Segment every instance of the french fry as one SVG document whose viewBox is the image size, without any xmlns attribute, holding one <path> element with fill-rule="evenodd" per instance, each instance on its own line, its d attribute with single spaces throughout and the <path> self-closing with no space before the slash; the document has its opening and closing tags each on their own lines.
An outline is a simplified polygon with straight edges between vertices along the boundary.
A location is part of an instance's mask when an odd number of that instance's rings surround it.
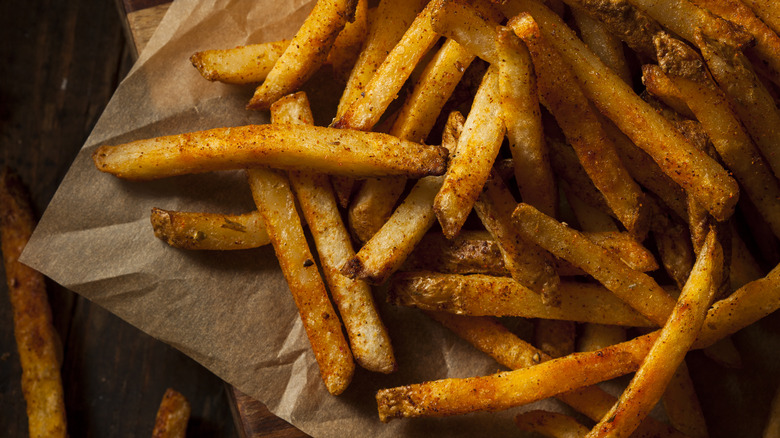
<svg viewBox="0 0 780 438">
<path fill-rule="evenodd" d="M 395 275 L 391 280 L 390 301 L 396 304 L 428 310 L 445 311 L 461 315 L 482 316 L 518 316 L 631 326 L 641 326 L 646 327 L 654 325 L 599 285 L 564 281 L 558 286 L 562 304 L 558 307 L 546 305 L 538 294 L 507 277 L 492 277 L 478 274 L 468 275 L 405 272 Z"/>
<path fill-rule="evenodd" d="M 551 357 L 561 357 L 573 353 L 575 349 L 576 323 L 572 321 L 545 319 L 536 319 L 534 325 L 534 345 Z"/>
<path fill-rule="evenodd" d="M 756 14 L 762 20 L 777 33 L 780 34 L 780 11 L 777 4 L 770 0 L 745 0 L 744 3 L 750 7 Z"/>
<path fill-rule="evenodd" d="M 579 29 L 582 40 L 595 54 L 625 82 L 630 85 L 632 84 L 632 79 L 630 70 L 624 54 L 622 41 L 611 33 L 605 24 L 595 19 L 582 9 L 578 8 L 572 8 L 571 13 Z"/>
<path fill-rule="evenodd" d="M 533 65 L 527 49 L 507 28 L 500 28 L 496 40 L 498 60 L 500 102 L 510 148 L 514 164 L 514 175 L 523 200 L 552 216 L 556 216 L 557 204 L 557 192 L 545 142 Z"/>
<path fill-rule="evenodd" d="M 520 431 L 538 433 L 548 437 L 561 438 L 572 438 L 583 437 L 589 432 L 587 428 L 572 417 L 561 413 L 539 410 L 533 410 L 516 415 L 515 422 Z"/>
<path fill-rule="evenodd" d="M 697 34 L 696 42 L 714 78 L 718 83 L 725 94 L 733 104 L 733 109 L 761 152 L 764 158 L 776 177 L 780 177 L 780 151 L 777 146 L 780 142 L 780 131 L 775 127 L 780 126 L 780 112 L 776 106 L 772 97 L 754 72 L 749 61 L 740 51 L 701 34 Z"/>
<path fill-rule="evenodd" d="M 279 58 L 263 82 L 256 90 L 246 108 L 256 110 L 269 109 L 271 104 L 286 94 L 296 91 L 325 61 L 333 43 L 348 21 L 353 21 L 358 0 L 318 0 L 313 9 L 293 38 L 285 51 Z"/>
<path fill-rule="evenodd" d="M 342 275 L 339 270 L 342 264 L 354 255 L 350 237 L 343 223 L 327 175 L 309 172 L 293 171 L 289 174 L 290 182 L 298 200 L 316 245 L 325 278 L 346 330 L 353 356 L 356 362 L 366 369 L 377 372 L 390 373 L 396 369 L 396 363 L 389 336 L 375 306 L 371 289 L 365 282 L 350 279 Z M 271 113 L 274 123 L 287 123 L 314 124 L 306 93 L 300 92 L 282 98 L 271 106 Z"/>
<path fill-rule="evenodd" d="M 709 436 L 704 416 L 685 361 L 682 361 L 668 383 L 662 397 L 663 406 L 671 424 L 678 430 L 693 438 L 705 438 Z"/>
<path fill-rule="evenodd" d="M 169 211 L 153 207 L 150 218 L 155 236 L 170 245 L 177 248 L 195 250 L 230 250 L 254 248 L 269 244 L 270 240 L 260 212 L 254 211 L 238 215 L 232 215 L 209 213 Z"/>
<path fill-rule="evenodd" d="M 626 329 L 623 327 L 610 325 L 596 324 L 585 324 L 582 328 L 582 332 L 577 340 L 577 351 L 593 351 L 626 341 Z"/>
<path fill-rule="evenodd" d="M 669 276 L 677 285 L 680 290 L 686 282 L 695 261 L 695 255 L 692 245 L 689 230 L 681 220 L 665 211 L 660 207 L 656 205 L 651 225 L 652 234 L 664 268 Z"/>
<path fill-rule="evenodd" d="M 609 231 L 619 231 L 614 219 L 605 212 L 583 201 L 580 197 L 575 194 L 568 184 L 564 188 L 566 199 L 574 214 L 580 227 L 583 231 L 592 231 L 596 232 Z"/>
<path fill-rule="evenodd" d="M 411 94 L 404 103 L 391 129 L 390 133 L 404 139 L 417 142 L 423 142 L 430 132 L 445 103 L 449 98 L 469 64 L 473 61 L 474 56 L 453 40 L 448 40 L 424 69 Z M 365 242 L 385 223 L 392 212 L 392 208 L 405 189 L 406 178 L 367 179 L 358 192 L 349 209 L 349 216 L 352 229 L 358 239 Z"/>
<path fill-rule="evenodd" d="M 152 434 L 152 438 L 184 438 L 186 435 L 186 431 L 191 411 L 191 407 L 187 399 L 181 393 L 169 387 L 164 394 L 156 416 L 154 428 Z"/>
<path fill-rule="evenodd" d="M 406 141 L 384 134 L 299 125 L 268 124 L 215 129 L 138 141 L 116 146 L 100 146 L 92 156 L 98 169 L 126 179 L 139 180 L 153 179 L 192 173 L 258 167 L 273 167 L 285 169 L 306 169 L 327 173 L 356 176 L 405 175 L 413 177 L 444 173 L 447 154 L 445 149 L 435 146 L 426 146 Z"/>
<path fill-rule="evenodd" d="M 728 103 L 727 99 L 714 82 L 702 64 L 699 55 L 682 42 L 667 36 L 660 36 L 655 40 L 659 53 L 659 62 L 661 67 L 677 88 L 684 99 L 704 127 L 723 161 L 741 184 L 747 195 L 753 202 L 771 227 L 776 236 L 780 236 L 780 185 Z"/>
<path fill-rule="evenodd" d="M 589 433 L 588 437 L 613 436 L 629 436 L 663 395 L 664 390 L 678 368 L 688 350 L 693 343 L 704 321 L 709 306 L 720 283 L 720 278 L 723 267 L 723 255 L 714 230 L 708 236 L 690 276 L 668 321 L 661 330 L 657 338 L 631 382 L 610 411 Z"/>
<path fill-rule="evenodd" d="M 496 173 L 492 172 L 485 184 L 482 192 L 474 205 L 474 210 L 485 227 L 497 241 L 503 257 L 505 267 L 515 281 L 540 294 L 543 302 L 552 306 L 558 306 L 560 299 L 556 292 L 560 279 L 551 262 L 552 258 L 547 252 L 518 234 L 512 222 L 512 213 L 517 203 L 502 180 Z"/>
<path fill-rule="evenodd" d="M 627 233 L 626 232 L 589 232 L 583 233 L 587 238 L 616 255 L 627 265 L 636 271 L 645 272 L 655 271 L 659 266 L 652 253 Z"/>
<path fill-rule="evenodd" d="M 241 46 L 230 49 L 216 50 L 209 50 L 197 52 L 190 57 L 191 62 L 204 78 L 210 81 L 217 81 L 232 84 L 248 84 L 262 82 L 267 76 L 276 62 L 289 45 L 289 39 L 271 42 Z"/>
<path fill-rule="evenodd" d="M 399 269 L 416 245 L 435 222 L 433 203 L 434 198 L 442 186 L 443 177 L 428 177 L 418 180 L 408 195 L 378 232 L 361 248 L 355 256 L 347 260 L 341 269 L 342 273 L 351 278 L 359 278 L 374 284 L 382 284 L 394 272 Z M 443 140 L 444 147 L 455 148 L 463 126 L 463 119 L 461 113 L 453 112 L 449 117 Z"/>
<path fill-rule="evenodd" d="M 46 293 L 43 275 L 17 261 L 30 237 L 36 222 L 30 205 L 29 194 L 18 176 L 7 168 L 0 171 L 0 242 L 13 315 L 13 329 L 22 370 L 21 383 L 27 411 L 29 436 L 67 437 L 67 424 L 62 383 L 60 372 L 62 348 L 59 337 L 53 326 L 51 310 Z"/>
<path fill-rule="evenodd" d="M 521 235 L 549 251 L 554 255 L 567 261 L 582 269 L 600 282 L 617 296 L 660 327 L 664 324 L 674 305 L 673 299 L 651 277 L 632 269 L 614 255 L 591 241 L 581 233 L 572 229 L 526 204 L 521 203 L 513 213 L 513 217 Z"/>
<path fill-rule="evenodd" d="M 613 121 L 635 144 L 650 155 L 663 171 L 708 209 L 717 220 L 724 220 L 731 215 L 738 199 L 738 185 L 717 162 L 691 146 L 671 125 L 644 102 L 585 46 L 559 17 L 535 0 L 517 0 L 500 6 L 505 15 L 513 17 L 521 12 L 530 13 L 538 24 L 543 35 L 561 54 L 574 71 L 586 95 L 600 111 Z"/>
<path fill-rule="evenodd" d="M 495 104 L 498 99 L 498 70 L 492 66 L 486 73 L 478 90 L 466 121 L 455 152 L 445 175 L 443 184 L 434 200 L 434 211 L 445 235 L 450 239 L 458 233 L 475 203 L 488 177 L 504 137 L 505 129 L 500 112 L 500 106 Z"/>
<path fill-rule="evenodd" d="M 354 16 L 354 20 L 345 24 L 343 28 L 334 41 L 325 63 L 330 64 L 334 72 L 334 76 L 347 80 L 358 58 L 362 46 L 367 37 L 368 33 L 369 8 L 367 0 L 358 0 L 355 10 Z"/>
</svg>

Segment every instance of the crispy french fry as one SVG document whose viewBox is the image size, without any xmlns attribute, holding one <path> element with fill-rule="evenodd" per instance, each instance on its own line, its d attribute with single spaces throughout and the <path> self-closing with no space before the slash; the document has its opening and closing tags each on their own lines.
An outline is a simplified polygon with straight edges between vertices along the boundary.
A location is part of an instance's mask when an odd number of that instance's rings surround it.
<svg viewBox="0 0 780 438">
<path fill-rule="evenodd" d="M 332 68 L 336 77 L 341 78 L 346 82 L 358 58 L 362 46 L 367 37 L 368 33 L 369 8 L 367 0 L 358 0 L 355 10 L 353 22 L 347 22 L 334 41 L 326 61 Z"/>
<path fill-rule="evenodd" d="M 582 9 L 578 8 L 572 8 L 571 11 L 583 41 L 602 61 L 605 65 L 612 69 L 623 81 L 630 85 L 632 84 L 632 79 L 630 70 L 624 54 L 622 41 L 611 33 L 605 24 L 595 19 Z"/>
<path fill-rule="evenodd" d="M 745 0 L 744 3 L 748 5 L 763 21 L 777 33 L 780 34 L 780 9 L 776 3 L 771 0 Z"/>
<path fill-rule="evenodd" d="M 397 304 L 429 310 L 445 311 L 457 314 L 477 316 L 518 316 L 632 326 L 652 326 L 653 324 L 616 298 L 600 285 L 574 282 L 563 282 L 558 286 L 562 304 L 557 307 L 546 305 L 538 294 L 507 277 L 493 277 L 477 274 L 467 276 L 450 274 L 422 273 L 405 272 L 398 274 L 391 279 L 390 301 Z"/>
<path fill-rule="evenodd" d="M 685 361 L 682 361 L 674 373 L 665 390 L 662 397 L 663 406 L 671 424 L 678 430 L 693 438 L 706 438 L 709 436 L 703 413 Z"/>
<path fill-rule="evenodd" d="M 572 229 L 526 204 L 521 203 L 513 213 L 513 217 L 521 235 L 534 242 L 559 257 L 581 268 L 603 284 L 618 297 L 656 324 L 662 326 L 671 312 L 674 305 L 673 299 L 651 278 L 645 274 L 631 269 L 617 257 L 590 240 L 581 233 Z"/>
<path fill-rule="evenodd" d="M 358 0 L 318 0 L 313 9 L 293 38 L 285 51 L 279 58 L 263 82 L 256 90 L 247 106 L 248 109 L 269 109 L 271 104 L 283 96 L 298 89 L 325 61 L 333 43 L 348 21 L 353 21 Z"/>
<path fill-rule="evenodd" d="M 677 285 L 680 290 L 686 282 L 695 261 L 695 254 L 693 249 L 689 231 L 682 221 L 665 211 L 660 207 L 654 207 L 655 211 L 651 225 L 652 233 L 664 268 Z"/>
<path fill-rule="evenodd" d="M 583 437 L 589 432 L 587 428 L 572 417 L 561 413 L 539 410 L 533 410 L 516 415 L 515 422 L 520 431 L 538 433 L 548 437 L 559 438 L 574 438 Z"/>
<path fill-rule="evenodd" d="M 189 420 L 191 409 L 189 402 L 182 394 L 172 388 L 168 388 L 164 394 L 156 416 L 154 428 L 152 432 L 152 438 L 184 438 L 186 435 L 187 424 Z"/>
<path fill-rule="evenodd" d="M 587 238 L 615 254 L 627 265 L 636 271 L 645 272 L 653 271 L 659 268 L 659 267 L 652 253 L 628 234 L 621 232 L 590 232 L 584 234 Z"/>
<path fill-rule="evenodd" d="M 391 129 L 391 134 L 410 141 L 421 142 L 428 136 L 445 103 L 449 98 L 474 56 L 453 40 L 448 40 L 429 63 L 421 75 L 411 94 L 404 103 Z M 403 192 L 406 182 L 405 178 L 367 179 L 360 189 L 349 209 L 349 216 L 352 229 L 358 239 L 365 242 L 387 221 L 398 198 Z"/>
<path fill-rule="evenodd" d="M 53 437 L 67 437 L 67 423 L 62 382 L 60 371 L 62 350 L 61 341 L 53 325 L 51 310 L 45 288 L 44 275 L 17 261 L 29 239 L 36 224 L 27 190 L 18 175 L 6 167 L 0 173 L 0 243 L 13 316 L 13 329 L 22 370 L 21 384 L 26 406 L 30 436 Z"/>
<path fill-rule="evenodd" d="M 564 187 L 564 193 L 566 194 L 566 198 L 580 226 L 580 230 L 595 232 L 614 231 L 618 231 L 618 227 L 612 218 L 605 212 L 585 202 L 571 190 L 568 184 Z"/>
<path fill-rule="evenodd" d="M 272 42 L 235 47 L 231 49 L 215 50 L 209 50 L 197 52 L 191 56 L 190 61 L 205 79 L 212 81 L 216 81 L 233 84 L 247 84 L 261 82 L 266 78 L 276 62 L 289 45 L 290 40 L 282 40 Z"/>
<path fill-rule="evenodd" d="M 505 129 L 500 113 L 500 106 L 495 104 L 498 99 L 498 73 L 496 67 L 490 67 L 486 73 L 474 99 L 471 109 L 464 125 L 463 132 L 459 139 L 457 149 L 451 159 L 442 186 L 434 200 L 434 211 L 445 235 L 450 238 L 458 233 L 475 203 L 488 177 L 504 137 Z"/>
<path fill-rule="evenodd" d="M 346 330 L 354 360 L 363 367 L 371 371 L 387 373 L 396 370 L 396 363 L 389 336 L 377 311 L 373 298 L 371 288 L 365 282 L 350 279 L 342 275 L 339 270 L 340 266 L 354 255 L 350 237 L 343 223 L 327 175 L 309 172 L 291 171 L 289 178 L 316 245 L 325 278 Z M 283 123 L 314 124 L 306 93 L 300 92 L 282 98 L 271 106 L 271 113 L 274 123 Z"/>
<path fill-rule="evenodd" d="M 406 141 L 384 134 L 299 125 L 267 124 L 215 129 L 138 141 L 117 146 L 100 146 L 92 156 L 99 170 L 110 173 L 122 178 L 137 180 L 153 179 L 184 174 L 254 167 L 276 167 L 286 169 L 307 169 L 320 172 L 354 176 L 405 175 L 413 177 L 444 173 L 447 154 L 445 149 L 435 146 L 426 146 Z"/>
<path fill-rule="evenodd" d="M 517 202 L 497 173 L 493 172 L 485 184 L 482 192 L 474 205 L 474 209 L 485 227 L 497 241 L 503 257 L 504 265 L 514 280 L 534 291 L 541 294 L 542 301 L 549 305 L 555 306 L 559 304 L 560 299 L 557 294 L 557 290 L 560 280 L 551 262 L 552 258 L 546 251 L 519 235 L 512 222 L 512 214 Z"/>
<path fill-rule="evenodd" d="M 719 220 L 724 220 L 731 215 L 738 199 L 738 185 L 718 163 L 693 147 L 664 119 L 644 102 L 585 46 L 559 17 L 535 0 L 517 0 L 500 6 L 505 15 L 514 16 L 522 12 L 529 12 L 538 24 L 544 36 L 561 54 L 574 71 L 586 95 L 600 111 L 613 121 L 635 144 L 649 154 L 664 172 L 684 188 L 703 205 Z"/>
<path fill-rule="evenodd" d="M 435 222 L 433 203 L 434 198 L 442 186 L 443 177 L 427 177 L 419 180 L 393 214 L 377 233 L 360 249 L 356 255 L 345 262 L 341 269 L 343 274 L 351 278 L 359 278 L 374 284 L 384 283 L 387 278 L 401 266 L 416 245 Z M 460 132 L 463 128 L 463 119 L 461 113 L 453 112 L 449 117 L 443 141 L 444 147 L 455 148 Z"/>
<path fill-rule="evenodd" d="M 577 157 L 573 149 L 558 139 L 548 137 L 547 142 L 550 148 L 550 158 L 553 169 L 560 180 L 560 185 L 564 193 L 572 194 L 591 206 L 614 217 L 614 213 L 607 205 L 603 195 L 598 190 L 588 176 Z"/>
<path fill-rule="evenodd" d="M 531 58 L 526 47 L 506 28 L 500 28 L 496 38 L 499 73 L 499 85 L 501 108 L 514 165 L 514 175 L 522 198 L 525 202 L 535 206 L 547 214 L 555 217 L 557 208 L 557 192 L 545 142 L 537 91 L 535 74 Z"/>
<path fill-rule="evenodd" d="M 177 248 L 196 250 L 229 250 L 254 248 L 271 243 L 261 215 L 258 211 L 235 215 L 208 213 L 170 211 L 153 207 L 150 218 L 156 237 Z"/>
<path fill-rule="evenodd" d="M 628 436 L 635 430 L 641 421 L 661 398 L 665 389 L 694 341 L 704 321 L 709 306 L 719 285 L 723 266 L 723 254 L 714 231 L 711 231 L 674 309 L 668 321 L 663 327 L 645 359 L 627 388 L 610 411 L 589 433 L 588 437 L 613 436 Z"/>
</svg>

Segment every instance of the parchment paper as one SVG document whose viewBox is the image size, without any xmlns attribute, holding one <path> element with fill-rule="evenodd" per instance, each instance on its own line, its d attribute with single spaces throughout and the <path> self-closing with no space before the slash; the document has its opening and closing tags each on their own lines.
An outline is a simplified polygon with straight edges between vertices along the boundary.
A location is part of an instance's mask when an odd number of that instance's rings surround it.
<svg viewBox="0 0 780 438">
<path fill-rule="evenodd" d="M 152 207 L 178 210 L 241 213 L 254 208 L 243 172 L 228 172 L 172 178 L 153 182 L 126 182 L 96 170 L 90 157 L 96 146 L 216 127 L 268 122 L 267 114 L 243 109 L 254 88 L 211 83 L 200 77 L 187 58 L 196 51 L 291 37 L 313 5 L 312 1 L 282 1 L 176 0 L 136 65 L 119 87 L 50 204 L 24 254 L 23 261 L 68 288 L 102 306 L 147 333 L 181 350 L 241 391 L 267 404 L 272 412 L 315 437 L 370 436 L 518 436 L 511 419 L 518 411 L 435 420 L 427 419 L 380 424 L 373 395 L 380 388 L 453 376 L 483 375 L 498 371 L 500 366 L 413 310 L 390 307 L 378 296 L 401 369 L 390 377 L 357 369 L 353 383 L 342 396 L 331 396 L 325 390 L 295 307 L 270 246 L 255 250 L 227 252 L 196 252 L 173 249 L 154 237 L 148 216 Z"/>
</svg>

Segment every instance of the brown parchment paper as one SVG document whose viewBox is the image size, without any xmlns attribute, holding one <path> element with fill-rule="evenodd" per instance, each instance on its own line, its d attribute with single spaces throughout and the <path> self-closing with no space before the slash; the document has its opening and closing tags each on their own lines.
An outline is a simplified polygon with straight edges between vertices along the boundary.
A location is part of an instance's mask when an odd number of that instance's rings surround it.
<svg viewBox="0 0 780 438">
<path fill-rule="evenodd" d="M 452 376 L 472 376 L 497 372 L 500 366 L 414 311 L 387 306 L 380 294 L 377 298 L 392 337 L 401 370 L 389 377 L 358 369 L 351 387 L 338 398 L 326 392 L 295 307 L 270 246 L 255 250 L 227 252 L 191 252 L 173 249 L 154 237 L 149 221 L 150 208 L 239 213 L 254 209 L 243 172 L 226 172 L 173 178 L 151 182 L 126 182 L 96 170 L 90 157 L 96 146 L 216 127 L 268 122 L 268 114 L 243 109 L 254 88 L 211 83 L 200 77 L 187 58 L 195 51 L 291 37 L 314 4 L 309 0 L 285 1 L 176 0 L 127 78 L 122 82 L 52 200 L 24 254 L 24 261 L 59 283 L 93 301 L 147 333 L 181 350 L 241 391 L 265 403 L 273 413 L 316 437 L 371 436 L 518 436 L 511 419 L 517 410 L 496 415 L 480 414 L 442 420 L 396 421 L 386 425 L 378 422 L 374 394 L 378 388 Z M 313 91 L 335 87 L 323 83 Z"/>
</svg>

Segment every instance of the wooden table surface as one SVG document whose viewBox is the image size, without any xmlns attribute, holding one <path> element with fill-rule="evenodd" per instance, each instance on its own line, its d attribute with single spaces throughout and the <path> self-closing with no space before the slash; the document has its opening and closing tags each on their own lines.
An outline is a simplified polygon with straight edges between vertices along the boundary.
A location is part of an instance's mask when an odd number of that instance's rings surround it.
<svg viewBox="0 0 780 438">
<path fill-rule="evenodd" d="M 38 214 L 42 213 L 117 86 L 132 65 L 135 49 L 122 25 L 123 3 L 106 0 L 33 0 L 25 2 L 0 2 L 0 154 L 0 165 L 15 168 L 29 188 Z M 47 283 L 56 328 L 64 346 L 63 379 L 70 437 L 150 437 L 156 412 L 165 389 L 171 386 L 185 395 L 193 406 L 188 432 L 189 437 L 303 436 L 300 432 L 268 413 L 262 405 L 235 392 L 217 377 L 177 350 L 148 336 L 98 306 L 52 282 Z M 27 420 L 20 382 L 21 369 L 13 335 L 11 311 L 6 283 L 2 281 L 0 293 L 0 430 L 5 437 L 27 437 Z M 165 8 L 156 16 L 133 24 L 134 29 L 154 28 Z M 230 406 L 243 409 L 237 428 Z"/>
</svg>

